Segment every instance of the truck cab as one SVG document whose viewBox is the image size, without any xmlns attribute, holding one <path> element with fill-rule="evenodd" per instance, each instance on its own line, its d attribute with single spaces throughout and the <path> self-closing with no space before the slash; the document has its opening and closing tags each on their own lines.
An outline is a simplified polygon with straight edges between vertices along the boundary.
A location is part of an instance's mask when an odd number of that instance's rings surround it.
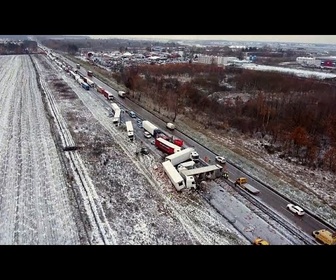
<svg viewBox="0 0 336 280">
<path fill-rule="evenodd" d="M 199 155 L 196 151 L 192 151 L 194 152 L 191 152 L 190 157 L 190 159 L 196 162 L 200 161 L 199 160 Z"/>
<path fill-rule="evenodd" d="M 196 182 L 194 176 L 185 176 L 185 182 L 186 188 L 191 189 L 191 188 L 196 189 Z"/>
<path fill-rule="evenodd" d="M 247 183 L 247 179 L 244 177 L 239 177 L 238 179 L 237 177 L 236 183 L 235 181 L 236 185 L 240 185 L 240 186 Z"/>
</svg>

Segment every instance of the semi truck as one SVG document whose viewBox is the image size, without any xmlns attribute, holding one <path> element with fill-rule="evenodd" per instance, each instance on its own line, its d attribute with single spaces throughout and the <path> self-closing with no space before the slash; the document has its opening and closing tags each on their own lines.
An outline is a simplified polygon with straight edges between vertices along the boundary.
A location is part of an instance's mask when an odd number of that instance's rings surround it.
<svg viewBox="0 0 336 280">
<path fill-rule="evenodd" d="M 114 98 L 112 93 L 108 91 L 103 89 L 103 92 L 102 92 L 104 96 L 107 100 L 113 100 Z"/>
<path fill-rule="evenodd" d="M 114 114 L 113 119 L 112 117 L 112 122 L 117 125 L 121 124 L 120 123 L 120 118 L 121 110 L 119 106 L 115 103 L 111 103 L 111 108 Z"/>
<path fill-rule="evenodd" d="M 253 194 L 257 194 L 260 193 L 260 190 L 257 189 L 251 185 L 247 183 L 247 179 L 244 177 L 240 177 L 238 178 L 237 178 L 235 182 L 235 186 L 238 186 L 242 188 L 243 189 L 244 189 Z"/>
<path fill-rule="evenodd" d="M 223 176 L 223 167 L 217 164 L 212 165 L 206 166 L 190 169 L 185 168 L 180 170 L 180 174 L 182 174 L 182 173 L 187 176 L 192 176 L 196 179 L 204 180 L 207 179 L 215 179 Z"/>
<path fill-rule="evenodd" d="M 97 92 L 101 93 L 102 95 L 105 90 L 104 89 L 104 88 L 98 85 L 96 85 L 96 88 Z"/>
<path fill-rule="evenodd" d="M 133 140 L 134 134 L 133 126 L 131 121 L 127 121 L 125 122 L 126 126 L 127 134 L 130 140 Z"/>
<path fill-rule="evenodd" d="M 157 138 L 158 135 L 162 133 L 162 131 L 156 126 L 147 120 L 143 120 L 142 123 L 144 129 L 148 132 L 155 138 Z"/>
<path fill-rule="evenodd" d="M 160 137 L 159 137 L 155 139 L 155 146 L 160 150 L 170 155 L 175 153 L 181 151 L 181 147 L 178 146 Z"/>
<path fill-rule="evenodd" d="M 184 141 L 181 139 L 176 138 L 173 136 L 169 136 L 162 132 L 158 133 L 156 133 L 156 137 L 160 137 L 170 142 L 172 142 L 172 143 L 181 147 L 184 145 Z"/>
<path fill-rule="evenodd" d="M 95 83 L 91 80 L 88 78 L 86 78 L 86 83 L 89 84 L 89 85 L 92 89 L 95 85 Z"/>
<path fill-rule="evenodd" d="M 191 176 L 183 176 L 186 178 L 183 178 L 181 174 L 177 171 L 170 161 L 166 161 L 162 163 L 162 165 L 166 174 L 169 178 L 173 185 L 176 189 L 178 191 L 180 191 L 185 188 L 193 188 L 195 185 L 195 181 L 193 177 Z"/>
<path fill-rule="evenodd" d="M 194 162 L 199 161 L 199 155 L 195 150 L 194 148 L 189 147 L 170 155 L 165 157 L 165 159 L 169 161 L 175 166 L 179 164 L 188 160 L 193 160 Z"/>
<path fill-rule="evenodd" d="M 114 98 L 113 94 L 107 90 L 106 90 L 102 87 L 98 85 L 96 85 L 96 88 L 97 92 L 98 92 L 104 95 L 104 97 L 108 100 L 113 100 Z"/>
<path fill-rule="evenodd" d="M 326 245 L 336 245 L 336 233 L 333 233 L 326 229 L 319 229 L 321 230 L 316 230 L 312 233 L 316 240 Z"/>
</svg>

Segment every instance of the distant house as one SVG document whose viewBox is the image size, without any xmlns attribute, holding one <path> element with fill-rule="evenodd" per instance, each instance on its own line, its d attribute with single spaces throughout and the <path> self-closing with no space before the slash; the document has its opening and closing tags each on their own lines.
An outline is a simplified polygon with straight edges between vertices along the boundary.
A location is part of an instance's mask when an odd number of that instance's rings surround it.
<svg viewBox="0 0 336 280">
<path fill-rule="evenodd" d="M 156 52 L 162 52 L 164 49 L 164 47 L 158 46 L 152 46 L 151 49 L 151 51 Z"/>
</svg>

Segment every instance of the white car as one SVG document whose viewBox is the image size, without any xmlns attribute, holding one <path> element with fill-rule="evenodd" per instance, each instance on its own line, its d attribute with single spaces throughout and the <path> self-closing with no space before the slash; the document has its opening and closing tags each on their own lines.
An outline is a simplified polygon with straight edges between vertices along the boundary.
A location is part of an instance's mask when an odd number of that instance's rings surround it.
<svg viewBox="0 0 336 280">
<path fill-rule="evenodd" d="M 226 163 L 226 159 L 222 156 L 216 156 L 215 159 L 217 162 L 224 164 Z"/>
<path fill-rule="evenodd" d="M 304 214 L 304 210 L 300 207 L 296 205 L 289 203 L 291 204 L 287 204 L 286 208 L 291 211 L 291 212 L 300 216 L 303 216 Z"/>
<path fill-rule="evenodd" d="M 146 132 L 145 130 L 144 135 L 146 138 L 151 138 L 152 135 L 147 131 Z"/>
</svg>

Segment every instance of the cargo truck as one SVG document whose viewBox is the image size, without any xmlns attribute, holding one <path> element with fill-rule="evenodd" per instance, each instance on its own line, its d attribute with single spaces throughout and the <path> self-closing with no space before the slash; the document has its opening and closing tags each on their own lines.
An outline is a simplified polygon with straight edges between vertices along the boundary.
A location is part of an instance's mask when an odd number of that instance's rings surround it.
<svg viewBox="0 0 336 280">
<path fill-rule="evenodd" d="M 181 147 L 184 145 L 184 141 L 181 139 L 175 138 L 172 136 L 168 137 L 165 133 L 161 132 L 156 134 L 156 138 L 159 137 L 160 137 L 168 141 L 172 142 L 172 143 Z"/>
<path fill-rule="evenodd" d="M 93 81 L 88 78 L 86 78 L 86 83 L 89 84 L 90 87 L 93 88 L 94 88 L 95 84 Z"/>
<path fill-rule="evenodd" d="M 243 177 L 239 177 L 241 178 L 237 178 L 235 182 L 235 186 L 239 186 L 240 187 L 243 189 L 244 189 L 253 194 L 258 194 L 260 191 L 251 185 L 247 183 L 247 179 Z"/>
<path fill-rule="evenodd" d="M 145 130 L 151 134 L 154 138 L 158 138 L 156 137 L 161 133 L 163 132 L 157 127 L 153 124 L 147 120 L 143 120 L 142 123 L 144 130 Z"/>
<path fill-rule="evenodd" d="M 162 167 L 163 166 L 165 172 L 169 178 L 173 185 L 176 189 L 178 191 L 180 191 L 185 188 L 194 188 L 195 184 L 195 181 L 193 177 L 192 176 L 188 176 L 184 178 L 182 176 L 175 168 L 171 163 L 170 161 L 166 161 L 162 163 Z"/>
<path fill-rule="evenodd" d="M 104 91 L 102 92 L 104 96 L 107 100 L 113 100 L 114 98 L 112 93 L 106 90 L 102 90 Z"/>
<path fill-rule="evenodd" d="M 170 155 L 165 158 L 167 160 L 168 160 L 175 166 L 179 164 L 188 160 L 199 161 L 199 156 L 197 152 L 196 152 L 194 148 L 189 147 Z"/>
<path fill-rule="evenodd" d="M 126 126 L 127 134 L 130 140 L 133 140 L 134 135 L 133 126 L 131 121 L 127 121 L 125 122 Z"/>
<path fill-rule="evenodd" d="M 112 121 L 114 124 L 119 125 L 120 123 L 120 117 L 121 111 L 119 107 L 116 103 L 111 103 L 111 108 L 113 112 L 114 116 L 113 115 Z"/>
<path fill-rule="evenodd" d="M 316 230 L 312 233 L 316 240 L 323 243 L 323 244 L 328 245 L 336 245 L 336 233 L 333 234 L 333 233 L 326 229 L 319 229 L 321 230 Z"/>
<path fill-rule="evenodd" d="M 186 173 L 190 170 L 186 167 L 180 167 L 178 171 L 182 178 L 184 179 L 186 188 L 191 189 L 191 188 L 195 189 L 197 188 L 196 183 L 195 177 L 193 175 L 187 174 Z"/>
<path fill-rule="evenodd" d="M 160 137 L 159 137 L 155 139 L 155 146 L 160 150 L 170 155 L 175 153 L 181 151 L 181 147 L 178 146 Z"/>
</svg>

